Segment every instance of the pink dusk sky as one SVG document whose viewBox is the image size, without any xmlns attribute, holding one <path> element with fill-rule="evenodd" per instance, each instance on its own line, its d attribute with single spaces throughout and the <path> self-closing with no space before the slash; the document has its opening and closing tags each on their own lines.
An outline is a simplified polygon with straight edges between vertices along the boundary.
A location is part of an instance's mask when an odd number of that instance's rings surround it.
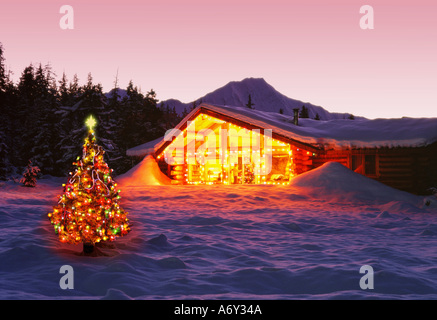
<svg viewBox="0 0 437 320">
<path fill-rule="evenodd" d="M 65 72 L 70 81 L 76 73 L 81 83 L 85 83 L 88 73 L 108 91 L 112 88 L 118 70 L 120 87 L 125 89 L 130 79 L 145 92 L 153 88 L 161 101 L 172 98 L 190 102 L 232 81 L 238 81 L 248 77 L 263 78 L 285 96 L 319 105 L 332 112 L 347 112 L 371 118 L 386 117 L 437 117 L 437 0 L 398 1 L 390 0 L 342 0 L 334 1 L 312 0 L 301 1 L 285 0 L 222 0 L 218 1 L 178 0 L 141 1 L 27 0 L 2 0 L 0 7 L 0 41 L 5 49 L 6 67 L 14 72 L 13 79 L 18 80 L 24 68 L 30 64 L 50 63 L 58 78 Z M 364 5 L 371 5 L 374 10 L 374 30 L 360 29 L 360 8 Z M 62 5 L 70 5 L 74 10 L 74 30 L 62 30 L 58 23 L 63 15 L 59 11 Z"/>
</svg>

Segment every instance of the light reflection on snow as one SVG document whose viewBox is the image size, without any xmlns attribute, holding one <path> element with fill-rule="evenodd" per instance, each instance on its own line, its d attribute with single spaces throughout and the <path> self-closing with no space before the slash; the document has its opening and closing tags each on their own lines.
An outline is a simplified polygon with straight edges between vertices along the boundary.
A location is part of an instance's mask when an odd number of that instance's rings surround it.
<svg viewBox="0 0 437 320">
<path fill-rule="evenodd" d="M 129 213 L 133 231 L 124 238 L 117 239 L 113 248 L 103 248 L 111 256 L 94 258 L 75 255 L 81 248 L 60 243 L 45 216 L 60 190 L 58 180 L 40 180 L 37 188 L 31 189 L 8 183 L 0 188 L 0 277 L 2 285 L 0 295 L 1 299 L 82 298 L 100 299 L 117 293 L 116 298 L 159 299 L 192 298 L 267 299 L 310 298 L 413 298 L 437 299 L 437 252 L 437 217 L 435 209 L 422 207 L 398 200 L 381 203 L 342 195 L 328 197 L 315 188 L 284 186 L 148 186 L 123 188 L 123 206 Z M 75 289 L 67 292 L 59 288 L 59 266 L 70 264 L 75 269 Z M 360 266 L 367 264 L 375 269 L 375 288 L 372 292 L 359 290 Z"/>
</svg>

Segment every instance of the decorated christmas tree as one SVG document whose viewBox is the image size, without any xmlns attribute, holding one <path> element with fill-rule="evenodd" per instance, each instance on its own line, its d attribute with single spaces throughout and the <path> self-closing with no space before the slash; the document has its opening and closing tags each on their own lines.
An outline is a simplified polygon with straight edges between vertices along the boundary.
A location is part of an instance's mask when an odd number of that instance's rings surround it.
<svg viewBox="0 0 437 320">
<path fill-rule="evenodd" d="M 253 170 L 253 166 L 251 164 L 247 164 L 246 163 L 245 168 L 244 183 L 249 184 L 253 183 L 255 178 Z"/>
<path fill-rule="evenodd" d="M 76 167 L 74 172 L 70 172 L 68 183 L 64 184 L 64 192 L 59 198 L 58 204 L 48 216 L 61 242 L 73 244 L 83 243 L 84 254 L 92 254 L 94 250 L 94 245 L 102 241 L 114 241 L 116 237 L 126 235 L 130 230 L 126 212 L 119 206 L 120 192 L 116 183 L 111 177 L 112 171 L 105 162 L 104 157 L 105 151 L 97 144 L 93 128 L 97 122 L 91 116 L 86 123 L 89 128 L 88 135 L 85 139 L 82 155 L 72 164 Z"/>
<path fill-rule="evenodd" d="M 39 170 L 38 166 L 33 166 L 31 160 L 29 160 L 28 164 L 25 170 L 24 170 L 22 178 L 20 179 L 20 183 L 27 187 L 34 187 L 36 186 L 38 174 L 40 173 L 40 168 Z"/>
</svg>

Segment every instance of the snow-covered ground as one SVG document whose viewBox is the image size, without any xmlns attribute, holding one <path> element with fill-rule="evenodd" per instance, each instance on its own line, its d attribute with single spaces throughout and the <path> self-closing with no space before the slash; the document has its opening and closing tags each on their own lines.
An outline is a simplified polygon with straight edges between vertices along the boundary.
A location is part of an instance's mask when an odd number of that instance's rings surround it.
<svg viewBox="0 0 437 320">
<path fill-rule="evenodd" d="M 101 248 L 109 256 L 97 257 L 79 256 L 82 247 L 60 244 L 47 217 L 62 190 L 63 179 L 40 179 L 36 188 L 28 188 L 12 183 L 3 183 L 0 188 L 0 299 L 202 299 L 395 299 L 437 299 L 437 199 L 433 197 L 427 207 L 426 199 L 392 189 L 355 173 L 336 163 L 330 163 L 296 178 L 291 186 L 183 186 L 161 185 L 155 166 L 149 159 L 124 177 L 120 177 L 122 188 L 122 205 L 129 213 L 133 232 L 113 242 L 113 248 Z M 374 289 L 361 290 L 359 270 L 365 264 L 374 268 Z M 59 283 L 62 276 L 59 272 L 62 265 L 70 265 L 74 271 L 74 289 L 61 290 Z M 145 168 L 143 179 L 138 179 L 138 168 Z"/>
</svg>

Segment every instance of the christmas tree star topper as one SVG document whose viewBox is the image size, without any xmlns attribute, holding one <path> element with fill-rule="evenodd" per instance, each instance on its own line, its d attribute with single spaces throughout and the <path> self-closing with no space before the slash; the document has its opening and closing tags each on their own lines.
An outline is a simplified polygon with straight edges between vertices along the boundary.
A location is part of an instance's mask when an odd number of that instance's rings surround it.
<svg viewBox="0 0 437 320">
<path fill-rule="evenodd" d="M 90 130 L 94 130 L 93 129 L 96 124 L 96 120 L 93 118 L 92 114 L 86 121 L 86 125 L 88 126 Z"/>
</svg>

